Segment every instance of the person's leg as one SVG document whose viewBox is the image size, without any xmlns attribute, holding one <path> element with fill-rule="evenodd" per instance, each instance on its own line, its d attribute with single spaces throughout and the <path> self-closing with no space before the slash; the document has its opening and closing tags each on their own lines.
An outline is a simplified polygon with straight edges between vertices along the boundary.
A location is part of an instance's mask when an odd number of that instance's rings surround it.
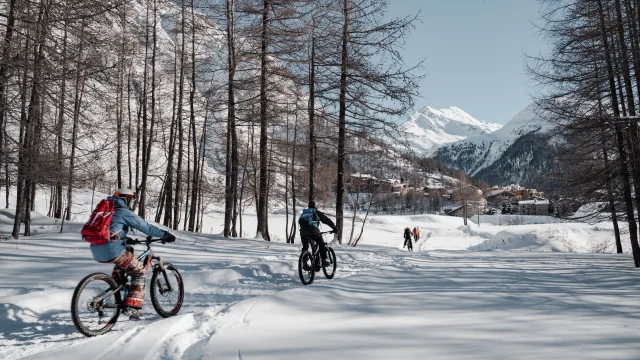
<svg viewBox="0 0 640 360">
<path fill-rule="evenodd" d="M 325 261 L 326 259 L 326 247 L 322 235 L 315 235 L 313 239 L 318 246 L 318 247 L 320 254 L 322 260 Z"/>
<path fill-rule="evenodd" d="M 302 252 L 307 251 L 309 247 L 309 241 L 308 237 L 301 237 L 301 241 L 303 245 L 301 253 Z"/>
<path fill-rule="evenodd" d="M 131 281 L 129 287 L 128 297 L 125 301 L 125 306 L 138 309 L 142 308 L 145 292 L 146 270 L 143 263 L 137 260 L 133 253 L 127 251 L 110 262 L 124 270 L 127 275 L 131 276 Z"/>
</svg>

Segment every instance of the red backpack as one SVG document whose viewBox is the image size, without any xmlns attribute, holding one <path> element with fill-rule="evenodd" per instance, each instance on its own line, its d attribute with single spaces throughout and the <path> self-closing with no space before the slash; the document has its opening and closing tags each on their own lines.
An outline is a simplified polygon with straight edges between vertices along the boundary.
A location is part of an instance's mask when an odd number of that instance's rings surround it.
<svg viewBox="0 0 640 360">
<path fill-rule="evenodd" d="M 110 240 L 110 233 L 109 229 L 115 207 L 113 200 L 103 199 L 96 207 L 87 223 L 83 227 L 81 231 L 84 240 L 93 245 L 102 245 L 106 243 Z"/>
</svg>

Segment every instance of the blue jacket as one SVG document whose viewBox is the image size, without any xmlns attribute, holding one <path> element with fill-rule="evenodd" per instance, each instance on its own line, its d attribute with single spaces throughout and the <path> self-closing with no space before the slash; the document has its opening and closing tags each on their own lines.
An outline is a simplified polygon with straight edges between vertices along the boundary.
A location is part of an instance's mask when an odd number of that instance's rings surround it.
<svg viewBox="0 0 640 360">
<path fill-rule="evenodd" d="M 120 238 L 108 242 L 102 245 L 91 245 L 90 248 L 95 260 L 101 262 L 107 262 L 121 255 L 125 250 L 124 241 L 128 233 L 129 229 L 139 230 L 147 235 L 155 237 L 163 237 L 166 232 L 148 223 L 129 209 L 125 201 L 117 197 L 109 196 L 108 199 L 115 201 L 115 209 L 110 226 L 110 232 L 118 234 Z"/>
</svg>

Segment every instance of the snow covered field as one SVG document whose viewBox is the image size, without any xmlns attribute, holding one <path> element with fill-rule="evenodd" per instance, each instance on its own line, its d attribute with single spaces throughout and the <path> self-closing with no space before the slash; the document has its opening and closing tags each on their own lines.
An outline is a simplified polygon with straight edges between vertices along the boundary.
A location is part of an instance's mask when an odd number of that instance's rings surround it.
<svg viewBox="0 0 640 360">
<path fill-rule="evenodd" d="M 111 333 L 95 338 L 85 338 L 76 331 L 69 316 L 70 297 L 77 282 L 88 273 L 97 271 L 110 272 L 110 267 L 93 261 L 85 243 L 77 236 L 81 223 L 75 223 L 60 235 L 58 224 L 45 217 L 36 218 L 33 237 L 0 241 L 0 359 L 396 359 L 639 359 L 640 293 L 637 272 L 629 255 L 595 254 L 603 243 L 613 243 L 612 229 L 607 224 L 551 223 L 503 226 L 487 224 L 462 226 L 462 219 L 429 215 L 409 216 L 374 216 L 366 227 L 359 248 L 337 247 L 338 267 L 336 278 L 327 281 L 320 272 L 312 286 L 302 287 L 296 271 L 300 244 L 267 243 L 259 240 L 226 240 L 216 235 L 194 236 L 183 232 L 175 244 L 155 246 L 156 253 L 179 268 L 185 281 L 186 298 L 179 316 L 164 319 L 156 315 L 148 300 L 143 310 L 147 318 L 144 322 L 119 321 Z M 419 224 L 423 235 L 411 254 L 402 249 L 402 228 Z M 6 211 L 0 212 L 0 232 L 7 233 L 12 214 Z M 270 229 L 284 229 L 284 216 L 272 215 Z M 218 219 L 211 218 L 207 227 L 216 228 Z M 251 216 L 245 225 L 253 230 Z"/>
</svg>

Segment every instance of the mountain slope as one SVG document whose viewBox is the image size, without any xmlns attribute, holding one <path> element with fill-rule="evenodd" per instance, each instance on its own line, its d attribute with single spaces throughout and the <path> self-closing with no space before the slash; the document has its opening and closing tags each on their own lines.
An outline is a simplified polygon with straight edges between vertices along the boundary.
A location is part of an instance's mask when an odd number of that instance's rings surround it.
<svg viewBox="0 0 640 360">
<path fill-rule="evenodd" d="M 488 181 L 493 184 L 511 182 L 517 183 L 533 181 L 548 169 L 549 162 L 542 159 L 549 156 L 549 146 L 546 140 L 541 135 L 546 133 L 552 126 L 545 120 L 540 108 L 534 104 L 530 104 L 501 128 L 495 132 L 483 134 L 440 146 L 433 152 L 433 157 L 446 164 L 463 170 L 476 178 Z"/>
<path fill-rule="evenodd" d="M 469 137 L 485 134 L 500 129 L 501 125 L 497 124 L 486 123 L 478 120 L 462 110 L 456 107 L 452 107 L 445 109 L 435 109 L 427 106 L 418 111 L 403 125 L 403 129 L 409 136 L 409 142 L 412 149 L 421 154 L 428 154 L 437 146 L 465 139 Z"/>
<path fill-rule="evenodd" d="M 545 188 L 548 181 L 544 175 L 549 173 L 553 165 L 551 158 L 553 149 L 549 145 L 544 136 L 538 132 L 530 132 L 518 138 L 512 143 L 498 160 L 478 171 L 474 176 L 475 179 L 485 181 L 492 185 L 505 184 L 521 184 L 538 188 Z"/>
</svg>

